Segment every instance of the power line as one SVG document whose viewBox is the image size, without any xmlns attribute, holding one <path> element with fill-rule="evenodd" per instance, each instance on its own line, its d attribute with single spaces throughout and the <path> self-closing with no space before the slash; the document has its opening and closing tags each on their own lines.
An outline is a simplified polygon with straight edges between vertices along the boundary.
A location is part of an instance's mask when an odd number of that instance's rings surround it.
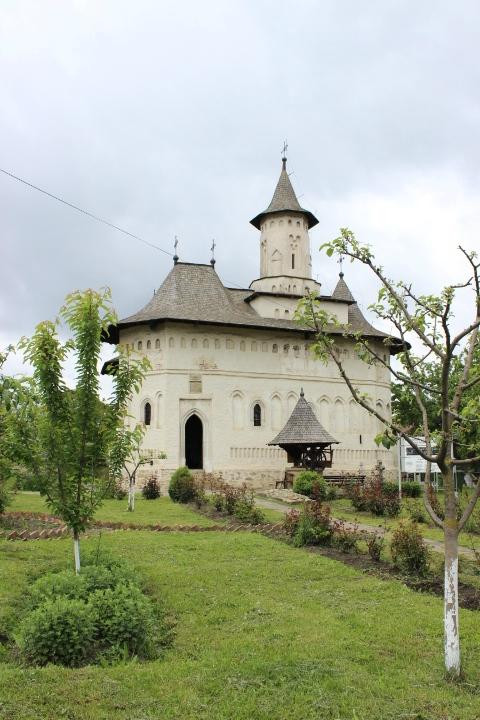
<svg viewBox="0 0 480 720">
<path fill-rule="evenodd" d="M 172 253 L 132 233 L 97 215 L 74 204 L 69 202 L 62 198 L 53 194 L 2 168 L 0 168 L 0 172 L 13 179 L 61 203 L 66 206 L 71 208 L 105 225 L 126 235 L 143 243 L 148 246 L 153 248 L 169 256 L 173 255 Z"/>
</svg>

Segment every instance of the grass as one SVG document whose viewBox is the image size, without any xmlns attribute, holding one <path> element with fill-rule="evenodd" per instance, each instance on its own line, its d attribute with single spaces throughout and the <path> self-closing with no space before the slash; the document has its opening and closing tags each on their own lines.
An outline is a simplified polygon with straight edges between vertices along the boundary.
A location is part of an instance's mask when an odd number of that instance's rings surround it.
<svg viewBox="0 0 480 720">
<path fill-rule="evenodd" d="M 105 521 L 133 523 L 145 525 L 151 524 L 174 525 L 199 525 L 203 527 L 217 523 L 195 512 L 187 506 L 171 502 L 170 497 L 162 497 L 156 500 L 145 500 L 141 495 L 136 497 L 134 513 L 128 512 L 126 499 L 122 500 L 107 499 L 97 512 L 96 517 L 100 520 Z M 49 513 L 50 511 L 45 501 L 37 492 L 19 492 L 14 497 L 12 502 L 6 510 L 32 511 Z"/>
<path fill-rule="evenodd" d="M 204 719 L 215 720 L 393 720 L 401 717 L 428 720 L 472 720 L 478 716 L 480 651 L 478 640 L 478 617 L 474 612 L 460 611 L 466 683 L 458 685 L 444 682 L 442 663 L 442 600 L 414 593 L 398 581 L 381 581 L 319 555 L 296 549 L 268 538 L 247 533 L 163 534 L 123 531 L 101 537 L 103 545 L 128 560 L 142 574 L 155 598 L 176 617 L 176 639 L 161 661 L 69 670 L 52 666 L 35 669 L 0 662 L 0 717 L 4 720 L 49 720 L 53 719 L 98 720 Z M 32 577 L 49 568 L 71 563 L 71 541 L 65 539 L 46 542 L 17 543 L 0 541 L 0 607 L 10 609 L 2 621 L 9 626 L 18 613 L 19 599 Z M 95 547 L 98 538 L 83 539 L 82 547 Z"/>
</svg>

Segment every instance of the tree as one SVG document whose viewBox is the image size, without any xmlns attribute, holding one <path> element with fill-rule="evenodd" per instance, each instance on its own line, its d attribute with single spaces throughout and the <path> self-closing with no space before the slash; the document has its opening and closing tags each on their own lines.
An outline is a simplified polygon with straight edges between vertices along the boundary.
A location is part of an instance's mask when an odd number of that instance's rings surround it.
<svg viewBox="0 0 480 720">
<path fill-rule="evenodd" d="M 75 571 L 80 572 L 80 557 L 79 536 L 89 525 L 108 488 L 109 479 L 107 471 L 110 453 L 118 427 L 123 421 L 126 406 L 133 392 L 139 389 L 149 361 L 124 361 L 121 353 L 117 372 L 113 379 L 113 395 L 105 409 L 99 398 L 99 366 L 102 337 L 116 321 L 116 316 L 111 306 L 109 289 L 99 292 L 89 290 L 70 294 L 60 311 L 60 315 L 73 337 L 62 344 L 58 334 L 59 319 L 55 322 L 46 321 L 39 323 L 30 339 L 23 338 L 19 346 L 24 350 L 25 358 L 34 367 L 34 379 L 39 393 L 39 405 L 36 421 L 36 430 L 39 452 L 35 453 L 36 468 L 46 500 L 52 511 L 60 516 L 72 531 L 74 543 Z M 76 385 L 73 392 L 67 386 L 63 377 L 63 365 L 71 354 L 75 361 Z"/>
<path fill-rule="evenodd" d="M 38 451 L 34 429 L 38 400 L 33 381 L 29 378 L 18 378 L 7 375 L 2 371 L 8 356 L 14 350 L 10 346 L 6 352 L 0 352 L 0 515 L 10 501 L 12 492 L 18 485 L 19 476 L 24 474 L 27 464 L 31 466 L 35 465 Z"/>
<path fill-rule="evenodd" d="M 355 401 L 382 423 L 385 429 L 377 439 L 389 448 L 401 436 L 429 464 L 436 463 L 442 472 L 445 501 L 445 519 L 439 518 L 430 504 L 428 491 L 424 495 L 427 509 L 434 522 L 443 530 L 445 558 L 444 621 L 444 643 L 445 665 L 448 674 L 455 677 L 460 674 L 460 652 L 458 598 L 458 536 L 468 519 L 480 494 L 480 480 L 475 478 L 476 484 L 466 508 L 457 518 L 457 502 L 453 473 L 455 467 L 472 468 L 480 459 L 480 449 L 477 432 L 471 433 L 472 423 L 478 422 L 480 366 L 475 360 L 479 351 L 480 301 L 479 265 L 476 254 L 459 247 L 468 269 L 466 282 L 447 286 L 437 295 L 417 295 L 407 282 L 391 280 L 376 262 L 370 247 L 361 245 L 350 230 L 342 228 L 340 236 L 323 246 L 328 255 L 344 256 L 366 268 L 380 284 L 377 301 L 370 308 L 377 317 L 391 323 L 398 338 L 388 337 L 383 340 L 384 347 L 354 331 L 348 324 L 343 325 L 322 309 L 320 302 L 312 293 L 300 302 L 296 317 L 299 321 L 315 330 L 314 353 L 323 361 L 332 360 Z M 383 365 L 399 383 L 409 387 L 415 399 L 420 429 L 425 439 L 425 447 L 420 447 L 410 435 L 410 430 L 378 409 L 369 397 L 358 388 L 348 374 L 335 347 L 335 332 L 354 341 L 357 353 L 366 363 Z M 472 306 L 471 322 L 462 329 L 452 330 L 455 316 L 453 311 L 458 289 L 470 290 Z M 470 437 L 462 458 L 456 458 L 453 452 L 454 442 L 462 442 L 462 438 Z M 395 349 L 398 363 L 393 364 L 384 349 Z M 436 421 L 431 409 L 432 397 L 441 412 Z M 435 372 L 429 372 L 425 364 L 435 357 Z M 431 483 L 427 472 L 426 484 Z"/>
<path fill-rule="evenodd" d="M 122 425 L 118 427 L 110 456 L 110 466 L 113 479 L 118 482 L 121 478 L 124 471 L 127 475 L 129 483 L 128 494 L 128 511 L 133 512 L 135 503 L 135 489 L 136 475 L 139 468 L 143 465 L 150 463 L 152 458 L 146 457 L 141 453 L 141 447 L 145 431 L 144 425 L 137 424 L 134 429 L 129 429 L 126 416 Z M 155 457 L 164 459 L 167 456 L 161 452 Z"/>
</svg>

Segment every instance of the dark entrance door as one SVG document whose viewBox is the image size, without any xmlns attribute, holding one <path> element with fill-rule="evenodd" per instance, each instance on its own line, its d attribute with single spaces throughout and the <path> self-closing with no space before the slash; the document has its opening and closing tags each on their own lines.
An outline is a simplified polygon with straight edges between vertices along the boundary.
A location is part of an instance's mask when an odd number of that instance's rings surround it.
<svg viewBox="0 0 480 720">
<path fill-rule="evenodd" d="M 185 452 L 186 466 L 190 469 L 203 469 L 203 424 L 199 417 L 195 414 L 192 414 L 188 419 L 185 425 Z"/>
</svg>

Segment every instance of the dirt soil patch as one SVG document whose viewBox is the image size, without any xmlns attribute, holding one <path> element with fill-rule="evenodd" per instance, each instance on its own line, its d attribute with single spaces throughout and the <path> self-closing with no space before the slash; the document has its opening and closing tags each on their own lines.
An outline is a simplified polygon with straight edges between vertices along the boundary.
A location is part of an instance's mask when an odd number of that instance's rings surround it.
<svg viewBox="0 0 480 720">
<path fill-rule="evenodd" d="M 431 594 L 443 597 L 444 591 L 443 581 L 439 578 L 430 576 L 423 578 L 411 576 L 402 573 L 392 566 L 384 562 L 375 562 L 365 555 L 357 554 L 347 554 L 333 548 L 323 547 L 309 547 L 308 551 L 324 555 L 367 573 L 383 579 L 395 579 L 399 580 L 412 589 L 418 592 Z M 480 611 L 480 590 L 473 586 L 459 582 L 459 604 L 461 608 Z"/>
</svg>

